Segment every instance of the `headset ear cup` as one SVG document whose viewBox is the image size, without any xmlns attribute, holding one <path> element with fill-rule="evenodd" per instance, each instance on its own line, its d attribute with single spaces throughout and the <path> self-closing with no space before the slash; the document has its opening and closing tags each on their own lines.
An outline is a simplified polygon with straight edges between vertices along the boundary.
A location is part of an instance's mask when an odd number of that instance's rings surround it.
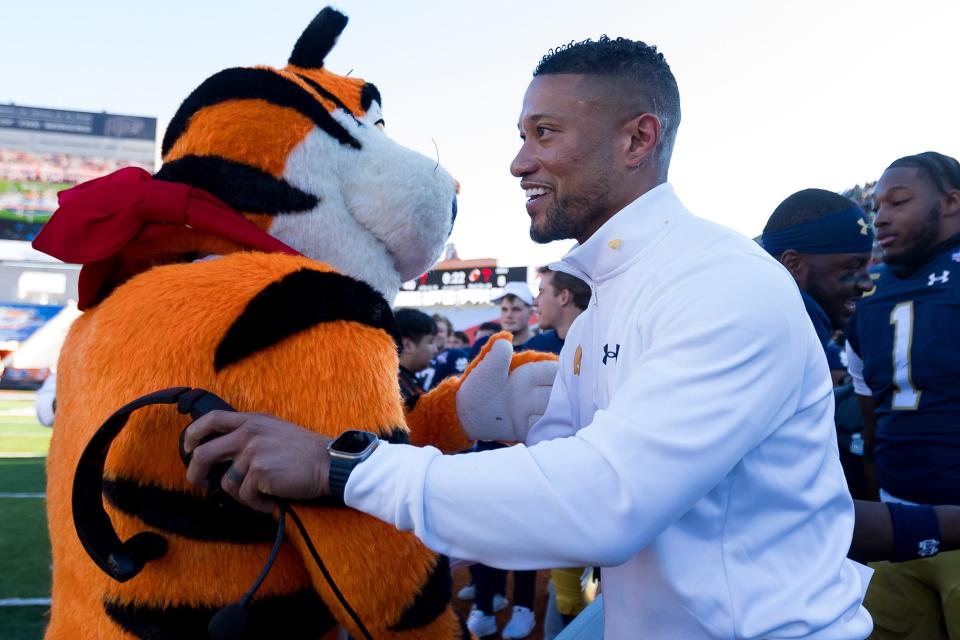
<svg viewBox="0 0 960 640">
<path fill-rule="evenodd" d="M 107 561 L 111 568 L 114 577 L 120 582 L 125 582 L 139 574 L 147 563 L 163 556 L 166 552 L 168 545 L 166 538 L 159 534 L 152 532 L 141 532 L 136 534 L 122 544 L 121 548 L 108 556 Z"/>
</svg>

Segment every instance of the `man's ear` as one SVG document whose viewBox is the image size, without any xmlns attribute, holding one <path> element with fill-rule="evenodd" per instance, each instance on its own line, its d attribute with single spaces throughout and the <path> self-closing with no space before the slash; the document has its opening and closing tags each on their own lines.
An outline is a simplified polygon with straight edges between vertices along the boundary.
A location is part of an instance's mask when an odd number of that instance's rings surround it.
<svg viewBox="0 0 960 640">
<path fill-rule="evenodd" d="M 942 207 L 942 211 L 945 216 L 956 216 L 960 217 L 960 190 L 954 189 L 950 189 L 944 197 L 944 206 Z"/>
<path fill-rule="evenodd" d="M 802 286 L 802 284 L 806 279 L 809 268 L 804 255 L 792 249 L 788 249 L 781 254 L 779 261 L 784 265 L 794 278 L 797 283 Z"/>
<path fill-rule="evenodd" d="M 639 168 L 653 156 L 659 142 L 661 133 L 661 124 L 659 118 L 651 113 L 644 113 L 633 118 L 627 125 L 630 135 L 630 143 L 627 155 L 627 167 L 634 169 Z"/>
<path fill-rule="evenodd" d="M 414 351 L 416 348 L 416 343 L 411 339 L 406 337 L 402 337 L 402 350 L 401 354 Z"/>
<path fill-rule="evenodd" d="M 571 291 L 568 289 L 561 289 L 556 297 L 559 299 L 561 306 L 566 306 L 573 303 L 573 297 Z"/>
</svg>

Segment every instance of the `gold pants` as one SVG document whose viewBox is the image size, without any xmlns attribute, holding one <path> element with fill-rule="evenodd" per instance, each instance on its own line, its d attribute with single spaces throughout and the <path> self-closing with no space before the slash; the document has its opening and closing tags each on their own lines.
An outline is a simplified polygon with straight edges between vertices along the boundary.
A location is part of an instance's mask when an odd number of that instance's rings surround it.
<svg viewBox="0 0 960 640">
<path fill-rule="evenodd" d="M 960 640 L 960 551 L 946 552 L 930 558 L 900 563 L 878 562 L 870 565 L 875 571 L 868 588 L 864 604 L 874 620 L 874 631 L 870 638 L 877 640 L 938 640 L 942 637 L 940 628 L 945 628 L 950 640 Z"/>
</svg>

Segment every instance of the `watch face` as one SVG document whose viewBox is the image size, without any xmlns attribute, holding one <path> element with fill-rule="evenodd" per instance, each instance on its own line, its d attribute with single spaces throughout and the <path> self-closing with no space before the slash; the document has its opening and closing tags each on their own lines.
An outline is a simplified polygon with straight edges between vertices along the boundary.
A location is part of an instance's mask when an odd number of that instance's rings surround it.
<svg viewBox="0 0 960 640">
<path fill-rule="evenodd" d="M 377 438 L 374 434 L 364 431 L 353 430 L 342 433 L 329 447 L 334 451 L 347 454 L 358 454 L 363 452 Z"/>
</svg>

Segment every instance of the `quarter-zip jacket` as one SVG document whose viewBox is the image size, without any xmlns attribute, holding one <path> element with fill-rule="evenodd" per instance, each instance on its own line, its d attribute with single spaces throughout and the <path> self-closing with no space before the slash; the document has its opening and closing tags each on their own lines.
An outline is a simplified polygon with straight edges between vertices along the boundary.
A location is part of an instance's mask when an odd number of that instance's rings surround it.
<svg viewBox="0 0 960 640">
<path fill-rule="evenodd" d="M 564 258 L 561 268 L 589 282 L 594 290 L 589 308 L 572 324 L 560 357 L 560 369 L 545 416 L 532 428 L 526 446 L 446 457 L 434 449 L 384 444 L 355 469 L 346 487 L 346 503 L 416 535 L 436 551 L 494 566 L 517 569 L 602 565 L 606 639 L 750 638 L 865 639 L 872 623 L 861 603 L 870 571 L 846 559 L 853 529 L 853 507 L 841 469 L 834 428 L 831 381 L 824 354 L 791 276 L 756 244 L 727 229 L 692 216 L 664 183 L 628 205 Z"/>
</svg>

